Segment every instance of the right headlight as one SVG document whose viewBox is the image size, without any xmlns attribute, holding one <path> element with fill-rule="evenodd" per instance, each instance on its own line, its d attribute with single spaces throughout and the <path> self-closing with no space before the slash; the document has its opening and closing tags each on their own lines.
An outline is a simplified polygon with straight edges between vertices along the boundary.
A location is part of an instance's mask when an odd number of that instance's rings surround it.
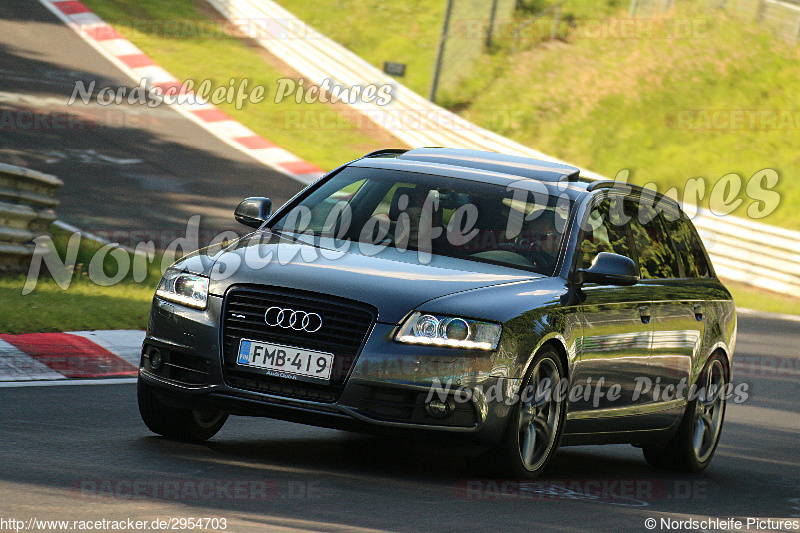
<svg viewBox="0 0 800 533">
<path fill-rule="evenodd" d="M 166 271 L 160 282 L 156 291 L 156 295 L 162 299 L 199 309 L 205 309 L 207 304 L 208 291 L 209 285 L 209 278 L 181 271 L 171 269 Z"/>
<path fill-rule="evenodd" d="M 502 328 L 499 324 L 452 316 L 426 314 L 416 311 L 408 318 L 399 329 L 395 337 L 395 341 L 403 343 L 431 345 L 466 349 L 495 350 L 498 344 Z"/>
</svg>

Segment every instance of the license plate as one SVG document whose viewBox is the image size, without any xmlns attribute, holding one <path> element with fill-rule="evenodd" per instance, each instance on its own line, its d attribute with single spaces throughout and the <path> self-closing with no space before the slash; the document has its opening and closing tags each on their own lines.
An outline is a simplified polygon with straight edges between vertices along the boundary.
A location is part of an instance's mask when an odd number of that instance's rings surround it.
<svg viewBox="0 0 800 533">
<path fill-rule="evenodd" d="M 296 379 L 295 375 L 329 381 L 333 365 L 334 354 L 313 351 L 292 347 L 241 339 L 237 360 L 238 365 L 266 370 L 268 374 L 280 376 L 285 373 L 286 377 Z"/>
</svg>

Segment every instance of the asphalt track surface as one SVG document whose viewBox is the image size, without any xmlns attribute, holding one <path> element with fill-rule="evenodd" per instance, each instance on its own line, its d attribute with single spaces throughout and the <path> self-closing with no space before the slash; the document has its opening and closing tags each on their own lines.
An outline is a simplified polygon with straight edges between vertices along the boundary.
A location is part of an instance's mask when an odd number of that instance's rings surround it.
<svg viewBox="0 0 800 533">
<path fill-rule="evenodd" d="M 800 323 L 742 315 L 734 366 L 735 383 L 749 383 L 748 399 L 739 405 L 729 402 L 721 442 L 710 467 L 701 475 L 666 473 L 649 468 L 639 450 L 627 445 L 561 448 L 540 484 L 478 486 L 463 454 L 449 449 L 416 442 L 384 439 L 258 418 L 231 418 L 217 436 L 204 445 L 176 443 L 150 434 L 138 417 L 134 384 L 0 388 L 0 518 L 82 520 L 152 519 L 181 517 L 226 518 L 228 531 L 254 531 L 262 529 L 347 530 L 358 528 L 385 530 L 478 531 L 482 530 L 645 531 L 646 518 L 660 518 L 800 517 L 800 469 L 798 465 L 800 418 L 797 399 L 800 395 Z"/>
<path fill-rule="evenodd" d="M 97 232 L 146 230 L 150 236 L 166 231 L 183 235 L 189 216 L 202 214 L 201 230 L 204 234 L 229 229 L 243 231 L 233 220 L 232 209 L 246 196 L 270 196 L 278 206 L 302 188 L 300 183 L 266 167 L 229 146 L 167 106 L 152 108 L 141 105 L 102 106 L 97 103 L 66 105 L 77 81 L 96 82 L 96 91 L 103 87 L 132 87 L 136 85 L 35 0 L 1 0 L 0 5 L 0 161 L 57 175 L 65 184 L 58 196 L 61 202 L 57 212 L 61 219 L 86 230 Z"/>
</svg>

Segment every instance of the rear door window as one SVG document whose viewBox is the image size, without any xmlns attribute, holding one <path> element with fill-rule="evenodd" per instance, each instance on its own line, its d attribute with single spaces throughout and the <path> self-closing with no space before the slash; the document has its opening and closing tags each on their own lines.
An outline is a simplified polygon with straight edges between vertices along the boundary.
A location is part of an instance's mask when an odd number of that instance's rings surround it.
<svg viewBox="0 0 800 533">
<path fill-rule="evenodd" d="M 641 202 L 631 199 L 625 199 L 625 214 L 630 217 L 630 227 L 635 247 L 637 252 L 641 279 L 653 279 L 676 278 L 681 277 L 679 261 L 664 227 L 662 219 L 657 210 L 646 202 Z"/>
<path fill-rule="evenodd" d="M 710 277 L 710 273 L 707 260 L 699 238 L 693 228 L 691 222 L 685 214 L 682 212 L 680 218 L 676 220 L 670 220 L 670 216 L 664 218 L 665 225 L 669 234 L 673 241 L 676 250 L 682 261 L 684 269 L 684 276 L 688 278 L 705 278 Z"/>
</svg>

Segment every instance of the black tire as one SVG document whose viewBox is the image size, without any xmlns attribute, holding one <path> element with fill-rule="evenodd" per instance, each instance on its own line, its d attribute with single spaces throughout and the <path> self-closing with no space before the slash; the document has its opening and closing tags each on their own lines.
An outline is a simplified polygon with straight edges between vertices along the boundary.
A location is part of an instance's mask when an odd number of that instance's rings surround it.
<svg viewBox="0 0 800 533">
<path fill-rule="evenodd" d="M 493 462 L 492 469 L 496 473 L 515 478 L 534 478 L 539 476 L 545 469 L 558 448 L 563 430 L 566 411 L 566 397 L 562 398 L 555 391 L 559 381 L 566 377 L 559 354 L 551 346 L 546 346 L 541 349 L 532 362 L 523 382 L 520 397 L 512 409 L 503 439 L 497 447 L 489 451 L 485 457 Z M 548 376 L 550 396 L 536 398 L 535 389 L 546 390 L 535 385 L 542 382 L 544 376 Z M 524 394 L 532 384 L 534 394 Z M 525 460 L 523 447 L 531 451 Z M 531 442 L 530 432 L 533 433 L 532 445 L 525 446 L 526 442 Z M 536 438 L 545 437 L 540 444 L 536 445 Z M 546 431 L 544 427 L 551 427 L 551 431 Z"/>
<path fill-rule="evenodd" d="M 726 403 L 724 385 L 729 383 L 729 372 L 726 358 L 720 353 L 715 353 L 709 358 L 698 380 L 700 394 L 688 403 L 679 427 L 674 436 L 664 446 L 646 446 L 642 448 L 645 459 L 652 466 L 659 469 L 692 473 L 702 472 L 710 463 L 717 448 L 723 425 Z M 718 424 L 713 430 L 712 440 L 704 440 L 709 427 L 705 422 L 718 415 Z M 698 433 L 697 424 L 704 425 L 700 438 L 699 447 L 695 447 L 695 438 Z M 709 415 L 711 402 L 719 402 L 713 407 L 718 410 Z M 717 383 L 713 389 L 708 386 L 711 382 Z M 723 385 L 719 386 L 718 377 Z M 712 394 L 706 394 L 709 389 Z"/>
<path fill-rule="evenodd" d="M 214 436 L 222 427 L 228 418 L 228 414 L 220 410 L 203 410 L 181 409 L 167 405 L 160 401 L 156 395 L 154 387 L 146 383 L 140 377 L 138 381 L 137 392 L 139 409 L 142 419 L 147 427 L 153 432 L 170 439 L 188 442 L 203 442 Z"/>
</svg>

